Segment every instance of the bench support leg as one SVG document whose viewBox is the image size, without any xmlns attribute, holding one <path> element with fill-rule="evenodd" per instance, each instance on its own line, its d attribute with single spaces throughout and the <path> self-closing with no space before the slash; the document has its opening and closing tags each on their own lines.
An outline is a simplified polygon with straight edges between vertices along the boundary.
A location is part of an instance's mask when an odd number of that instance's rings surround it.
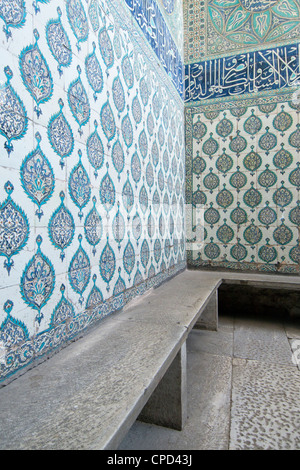
<svg viewBox="0 0 300 470">
<path fill-rule="evenodd" d="M 186 343 L 184 343 L 174 360 L 147 402 L 138 418 L 141 421 L 166 427 L 178 430 L 182 430 L 187 418 L 187 397 L 186 374 Z"/>
<path fill-rule="evenodd" d="M 194 328 L 198 329 L 202 329 L 216 331 L 218 330 L 218 294 L 217 289 L 211 297 L 205 309 L 196 323 L 195 322 Z"/>
</svg>

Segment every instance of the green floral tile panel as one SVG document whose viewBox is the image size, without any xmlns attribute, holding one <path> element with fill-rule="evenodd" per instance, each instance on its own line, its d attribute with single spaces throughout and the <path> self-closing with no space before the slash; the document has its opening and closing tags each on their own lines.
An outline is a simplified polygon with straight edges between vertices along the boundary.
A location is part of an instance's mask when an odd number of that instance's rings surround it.
<svg viewBox="0 0 300 470">
<path fill-rule="evenodd" d="M 299 110 L 292 101 L 277 103 L 274 97 L 274 101 L 254 105 L 253 100 L 248 105 L 234 106 L 225 110 L 223 105 L 212 104 L 204 108 L 196 107 L 186 109 L 186 188 L 192 187 L 194 212 L 191 224 L 195 225 L 196 210 L 202 211 L 202 220 L 204 237 L 202 248 L 188 251 L 188 262 L 190 266 L 212 267 L 250 271 L 259 271 L 289 273 L 296 273 L 300 271 L 300 243 L 299 239 L 300 219 L 300 165 Z"/>
</svg>

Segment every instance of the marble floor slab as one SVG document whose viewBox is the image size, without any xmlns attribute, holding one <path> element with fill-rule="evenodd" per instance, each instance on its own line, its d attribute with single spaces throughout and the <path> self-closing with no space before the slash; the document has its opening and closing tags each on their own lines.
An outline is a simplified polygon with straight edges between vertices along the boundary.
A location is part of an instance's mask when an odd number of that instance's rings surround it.
<svg viewBox="0 0 300 470">
<path fill-rule="evenodd" d="M 234 357 L 236 357 L 272 363 L 278 363 L 292 365 L 291 360 L 291 351 L 289 343 L 282 321 L 276 320 L 272 321 L 269 317 L 265 319 L 247 318 L 236 319 L 234 333 Z"/>
<path fill-rule="evenodd" d="M 240 315 L 220 317 L 218 332 L 193 329 L 187 340 L 188 382 L 188 421 L 182 432 L 145 424 L 137 421 L 133 426 L 119 447 L 120 450 L 205 450 L 250 450 L 275 449 L 300 450 L 300 370 L 292 360 L 291 342 L 300 338 L 299 324 L 292 320 L 262 318 L 258 320 Z"/>
<path fill-rule="evenodd" d="M 197 330 L 193 330 L 192 334 L 189 335 L 187 346 L 189 351 L 195 353 L 208 353 L 214 355 L 225 356 L 232 357 L 233 353 L 233 331 L 222 325 L 218 327 L 218 331 Z"/>
</svg>

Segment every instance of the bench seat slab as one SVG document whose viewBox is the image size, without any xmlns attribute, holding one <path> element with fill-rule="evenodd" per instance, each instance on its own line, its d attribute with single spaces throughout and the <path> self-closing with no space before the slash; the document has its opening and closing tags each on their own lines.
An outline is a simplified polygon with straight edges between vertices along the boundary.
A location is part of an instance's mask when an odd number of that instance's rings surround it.
<svg viewBox="0 0 300 470">
<path fill-rule="evenodd" d="M 212 294 L 210 299 L 201 315 L 198 319 L 194 326 L 194 328 L 198 329 L 202 329 L 214 331 L 218 331 L 218 292 L 216 289 Z"/>
</svg>

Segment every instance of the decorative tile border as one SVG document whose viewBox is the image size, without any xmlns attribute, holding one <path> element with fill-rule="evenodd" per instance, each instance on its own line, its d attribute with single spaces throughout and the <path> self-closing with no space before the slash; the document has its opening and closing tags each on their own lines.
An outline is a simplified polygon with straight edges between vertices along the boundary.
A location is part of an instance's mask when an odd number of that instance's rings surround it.
<svg viewBox="0 0 300 470">
<path fill-rule="evenodd" d="M 223 271 L 250 272 L 257 272 L 275 274 L 281 274 L 300 275 L 300 271 L 299 266 L 289 266 L 287 265 L 283 266 L 279 266 L 272 264 L 259 263 L 236 262 L 219 261 L 203 260 L 200 255 L 197 259 L 193 258 L 191 251 L 187 251 L 187 261 L 189 269 L 196 269 L 200 268 L 202 269 Z"/>
<path fill-rule="evenodd" d="M 185 63 L 196 63 L 205 59 L 211 59 L 258 50 L 267 47 L 281 46 L 295 42 L 299 38 L 300 30 L 299 2 L 292 0 L 258 0 L 254 1 L 242 0 L 187 0 L 183 1 L 184 11 L 185 57 Z"/>
<path fill-rule="evenodd" d="M 185 65 L 185 104 L 193 103 L 196 104 L 210 100 L 226 98 L 237 100 L 244 96 L 255 92 L 256 98 L 261 93 L 273 92 L 277 90 L 281 91 L 298 85 L 300 81 L 300 44 L 293 44 L 285 46 L 241 54 L 224 58 L 210 60 L 203 62 Z"/>
<path fill-rule="evenodd" d="M 184 63 L 187 64 L 204 60 L 206 53 L 206 2 L 203 0 L 183 0 L 183 7 L 184 39 Z"/>
<path fill-rule="evenodd" d="M 190 112 L 193 114 L 198 113 L 201 105 L 202 112 L 224 111 L 236 108 L 241 108 L 258 105 L 280 103 L 292 101 L 295 91 L 296 87 L 281 89 L 280 93 L 276 93 L 276 90 L 268 92 L 254 95 L 256 96 L 246 94 L 242 95 L 237 99 L 228 100 L 228 98 L 217 99 L 213 99 L 201 102 L 202 103 L 197 102 L 197 103 L 192 102 L 185 104 L 185 112 Z"/>
</svg>

